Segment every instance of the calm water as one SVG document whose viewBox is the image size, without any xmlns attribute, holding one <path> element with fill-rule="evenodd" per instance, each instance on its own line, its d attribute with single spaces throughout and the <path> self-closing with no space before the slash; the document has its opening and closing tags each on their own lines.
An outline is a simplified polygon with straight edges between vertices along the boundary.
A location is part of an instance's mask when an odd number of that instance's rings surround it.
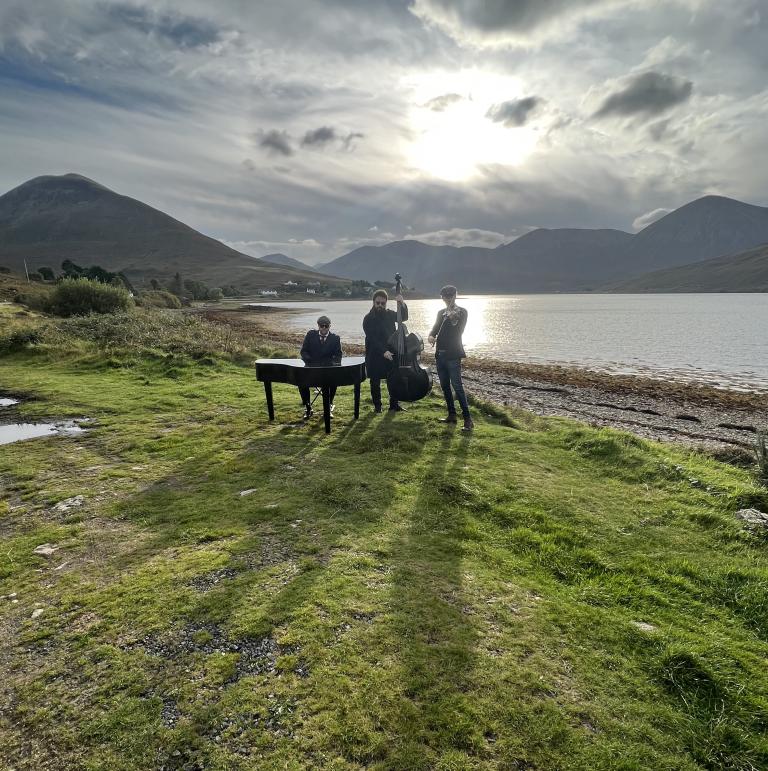
<svg viewBox="0 0 768 771">
<path fill-rule="evenodd" d="M 470 312 L 464 339 L 469 356 L 535 363 L 562 364 L 615 373 L 630 373 L 675 380 L 704 382 L 721 387 L 768 391 L 768 294 L 736 294 L 640 295 L 552 294 L 509 296 L 464 296 L 457 301 Z M 325 312 L 332 320 L 332 327 L 345 341 L 362 343 L 361 320 L 370 307 L 369 301 L 319 301 L 315 303 L 279 303 L 280 307 L 300 309 L 287 322 L 291 328 L 302 330 L 314 327 L 317 316 Z M 409 328 L 425 338 L 442 303 L 439 299 L 409 301 Z"/>
</svg>

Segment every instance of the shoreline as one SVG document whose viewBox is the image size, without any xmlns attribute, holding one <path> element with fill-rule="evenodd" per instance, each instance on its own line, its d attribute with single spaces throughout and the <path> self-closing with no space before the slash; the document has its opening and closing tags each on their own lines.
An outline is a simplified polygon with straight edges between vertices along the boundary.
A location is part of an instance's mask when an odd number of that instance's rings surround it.
<svg viewBox="0 0 768 771">
<path fill-rule="evenodd" d="M 567 417 L 595 426 L 614 427 L 653 440 L 681 443 L 745 461 L 752 461 L 757 431 L 768 428 L 768 393 L 729 390 L 698 383 L 658 380 L 644 376 L 605 373 L 581 368 L 472 358 L 465 359 L 464 378 L 468 394 L 500 405 L 522 409 L 538 415 Z M 198 309 L 207 319 L 256 332 L 274 345 L 299 348 L 303 336 L 280 326 L 281 317 L 293 311 L 271 307 L 265 308 L 243 308 L 234 310 Z M 358 354 L 364 352 L 362 346 L 348 343 L 343 346 L 348 353 Z M 432 354 L 423 355 L 424 363 L 433 363 Z M 435 378 L 435 391 L 440 392 Z"/>
</svg>

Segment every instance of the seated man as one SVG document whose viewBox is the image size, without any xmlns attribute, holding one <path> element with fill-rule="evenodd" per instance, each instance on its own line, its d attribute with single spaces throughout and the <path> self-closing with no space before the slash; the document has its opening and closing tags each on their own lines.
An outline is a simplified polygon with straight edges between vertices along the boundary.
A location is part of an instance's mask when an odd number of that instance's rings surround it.
<svg viewBox="0 0 768 771">
<path fill-rule="evenodd" d="M 330 332 L 330 319 L 324 315 L 317 319 L 318 329 L 307 331 L 300 353 L 301 358 L 307 365 L 328 365 L 340 363 L 343 354 L 339 336 Z M 313 413 L 309 388 L 301 385 L 299 389 L 305 410 L 304 419 L 308 419 Z M 331 386 L 330 393 L 331 411 L 334 407 L 333 403 L 337 387 Z"/>
</svg>

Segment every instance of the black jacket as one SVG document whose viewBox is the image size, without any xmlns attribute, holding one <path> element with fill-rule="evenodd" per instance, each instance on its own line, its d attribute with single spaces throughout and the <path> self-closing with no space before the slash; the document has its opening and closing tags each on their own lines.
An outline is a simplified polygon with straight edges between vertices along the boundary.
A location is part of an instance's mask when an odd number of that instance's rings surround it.
<svg viewBox="0 0 768 771">
<path fill-rule="evenodd" d="M 365 335 L 365 346 L 366 368 L 368 376 L 381 378 L 385 376 L 393 364 L 383 356 L 384 352 L 391 349 L 388 344 L 389 340 L 395 332 L 396 327 L 397 313 L 390 309 L 386 309 L 379 315 L 372 308 L 363 320 L 363 328 Z M 401 307 L 401 317 L 404 322 L 408 317 L 407 304 L 403 303 Z"/>
<path fill-rule="evenodd" d="M 437 336 L 435 348 L 436 355 L 440 355 L 447 360 L 453 360 L 466 357 L 462 340 L 462 335 L 467 323 L 468 313 L 465 309 L 455 305 L 458 315 L 455 319 L 445 318 L 447 309 L 439 311 L 435 324 L 430 332 L 430 336 Z"/>
<path fill-rule="evenodd" d="M 300 356 L 307 364 L 320 365 L 327 365 L 340 362 L 343 354 L 341 344 L 340 337 L 336 334 L 328 332 L 325 342 L 321 342 L 320 335 L 318 330 L 309 330 L 306 335 L 300 352 Z"/>
</svg>

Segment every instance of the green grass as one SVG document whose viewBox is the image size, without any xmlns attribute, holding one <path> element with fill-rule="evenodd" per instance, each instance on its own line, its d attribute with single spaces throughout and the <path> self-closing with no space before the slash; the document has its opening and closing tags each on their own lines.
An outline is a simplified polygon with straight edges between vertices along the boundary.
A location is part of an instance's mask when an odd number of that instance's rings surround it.
<svg viewBox="0 0 768 771">
<path fill-rule="evenodd" d="M 747 501 L 764 508 L 767 495 L 749 473 L 682 450 L 616 432 L 474 404 L 477 428 L 471 437 L 438 423 L 441 404 L 433 397 L 394 417 L 364 412 L 353 422 L 350 389 L 340 389 L 332 435 L 326 437 L 319 419 L 304 427 L 296 389 L 275 385 L 277 422 L 266 422 L 263 390 L 245 360 L 245 340 L 221 358 L 170 328 L 105 344 L 102 319 L 82 333 L 58 324 L 59 346 L 44 342 L 0 359 L 0 388 L 31 397 L 21 407 L 24 417 L 90 417 L 95 422 L 83 437 L 36 440 L 0 447 L 0 595 L 17 594 L 0 600 L 0 757 L 14 769 L 361 769 L 758 769 L 768 767 L 768 576 L 764 541 L 741 530 L 732 513 Z M 80 493 L 83 507 L 59 513 L 54 504 Z M 61 546 L 50 559 L 32 553 L 42 542 Z"/>
</svg>

